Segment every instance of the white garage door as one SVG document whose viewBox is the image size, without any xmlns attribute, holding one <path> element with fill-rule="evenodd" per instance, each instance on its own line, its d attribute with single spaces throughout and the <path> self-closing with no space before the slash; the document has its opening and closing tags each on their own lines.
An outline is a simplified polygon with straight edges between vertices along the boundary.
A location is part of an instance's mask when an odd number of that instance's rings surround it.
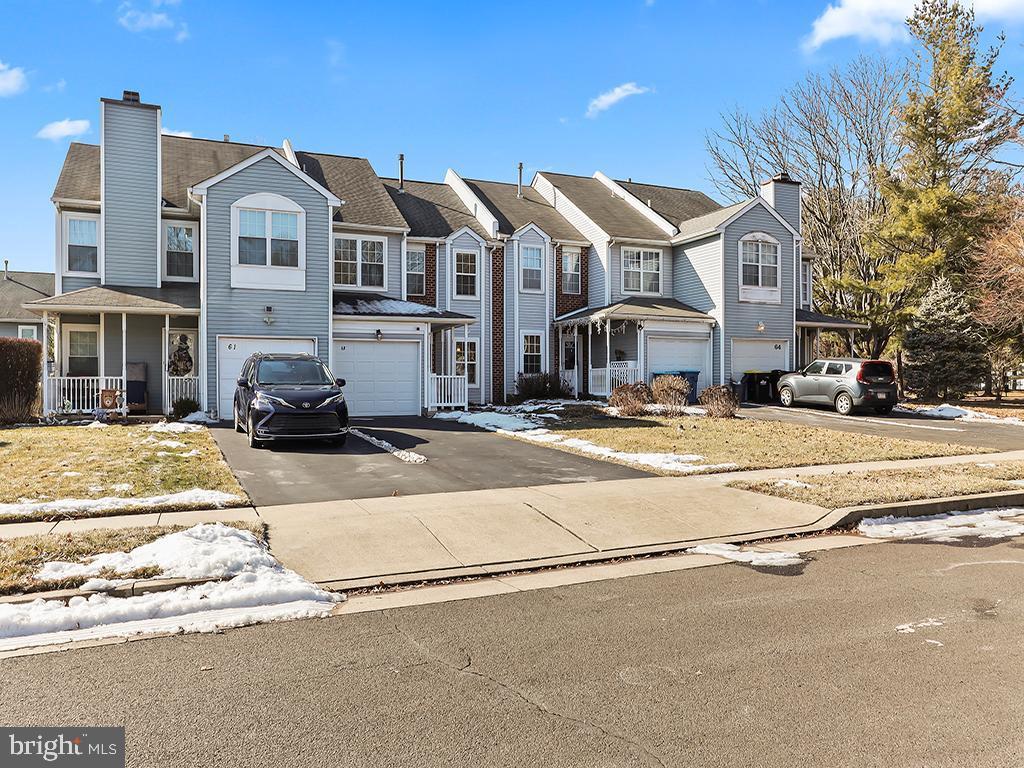
<svg viewBox="0 0 1024 768">
<path fill-rule="evenodd" d="M 334 346 L 334 367 L 335 375 L 346 380 L 345 392 L 350 416 L 417 415 L 421 412 L 420 393 L 422 373 L 419 360 L 419 341 L 335 341 Z"/>
<path fill-rule="evenodd" d="M 707 385 L 708 367 L 708 340 L 652 337 L 648 340 L 647 351 L 648 358 L 647 363 L 648 370 L 652 375 L 664 371 L 694 370 L 699 371 L 698 388 L 702 388 Z"/>
<path fill-rule="evenodd" d="M 758 371 L 789 370 L 789 342 L 784 340 L 756 339 L 733 339 L 732 344 L 732 378 L 738 381 L 746 371 Z"/>
<path fill-rule="evenodd" d="M 232 405 L 237 379 L 243 363 L 251 355 L 257 352 L 270 353 L 315 353 L 315 340 L 311 338 L 237 337 L 218 337 L 217 361 L 218 381 L 218 416 L 222 419 L 232 419 Z"/>
</svg>

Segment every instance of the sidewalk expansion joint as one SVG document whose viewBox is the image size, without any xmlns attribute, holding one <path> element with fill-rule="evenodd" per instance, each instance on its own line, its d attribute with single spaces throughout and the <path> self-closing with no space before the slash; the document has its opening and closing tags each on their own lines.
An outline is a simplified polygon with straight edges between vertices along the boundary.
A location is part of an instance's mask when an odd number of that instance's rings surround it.
<svg viewBox="0 0 1024 768">
<path fill-rule="evenodd" d="M 602 551 L 597 547 L 558 521 L 548 515 L 540 509 L 529 503 L 524 501 L 523 504 L 536 512 L 549 521 L 568 533 L 572 536 L 595 552 Z"/>
</svg>

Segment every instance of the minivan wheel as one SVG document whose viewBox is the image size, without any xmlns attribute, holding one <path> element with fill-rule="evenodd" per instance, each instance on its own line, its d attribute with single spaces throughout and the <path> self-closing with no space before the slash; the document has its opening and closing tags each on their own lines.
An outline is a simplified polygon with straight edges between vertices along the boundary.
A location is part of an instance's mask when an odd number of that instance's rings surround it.
<svg viewBox="0 0 1024 768">
<path fill-rule="evenodd" d="M 853 401 L 851 396 L 846 393 L 840 393 L 835 400 L 835 410 L 841 415 L 849 415 L 853 409 Z"/>
<path fill-rule="evenodd" d="M 250 448 L 259 449 L 263 447 L 263 442 L 256 437 L 256 422 L 254 416 L 250 415 L 248 422 L 248 443 Z"/>
<path fill-rule="evenodd" d="M 788 387 L 782 387 L 779 392 L 779 398 L 782 406 L 787 408 L 792 406 L 794 403 L 793 391 Z"/>
<path fill-rule="evenodd" d="M 233 403 L 233 412 L 234 428 L 236 432 L 241 433 L 245 431 L 245 429 L 240 418 L 237 403 Z"/>
</svg>

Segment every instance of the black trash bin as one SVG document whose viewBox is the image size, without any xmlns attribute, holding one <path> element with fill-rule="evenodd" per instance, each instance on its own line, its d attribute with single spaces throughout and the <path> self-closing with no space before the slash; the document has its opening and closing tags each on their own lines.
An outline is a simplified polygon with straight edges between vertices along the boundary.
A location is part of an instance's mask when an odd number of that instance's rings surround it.
<svg viewBox="0 0 1024 768">
<path fill-rule="evenodd" d="M 688 402 L 692 405 L 698 403 L 697 390 L 700 371 L 688 370 L 680 371 L 678 375 L 680 375 L 688 381 L 690 388 L 688 398 Z"/>
<path fill-rule="evenodd" d="M 745 395 L 744 401 L 759 404 L 771 403 L 772 398 L 772 392 L 771 373 L 766 371 L 750 371 L 745 373 L 743 378 Z"/>
<path fill-rule="evenodd" d="M 779 398 L 779 391 L 778 384 L 781 377 L 788 372 L 777 369 L 770 372 L 770 402 L 777 402 Z"/>
<path fill-rule="evenodd" d="M 740 382 L 740 398 L 741 402 L 756 402 L 755 372 L 745 372 L 742 376 Z"/>
</svg>

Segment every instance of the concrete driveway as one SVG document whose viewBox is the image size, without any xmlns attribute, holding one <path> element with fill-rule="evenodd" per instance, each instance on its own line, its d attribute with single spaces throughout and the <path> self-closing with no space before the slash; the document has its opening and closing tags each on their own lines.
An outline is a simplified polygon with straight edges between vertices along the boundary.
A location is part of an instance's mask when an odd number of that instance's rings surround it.
<svg viewBox="0 0 1024 768">
<path fill-rule="evenodd" d="M 352 419 L 351 426 L 394 445 L 427 456 L 426 464 L 409 464 L 353 435 L 342 449 L 316 441 L 284 443 L 260 450 L 249 449 L 245 436 L 226 426 L 210 430 L 229 463 L 255 505 L 260 506 L 435 493 L 650 477 L 650 473 L 523 442 L 453 422 L 415 417 Z"/>
<path fill-rule="evenodd" d="M 882 416 L 869 412 L 842 416 L 824 406 L 819 407 L 802 405 L 786 408 L 775 405 L 745 405 L 740 414 L 748 418 L 780 421 L 847 432 L 897 438 L 975 446 L 1002 451 L 1010 451 L 1024 448 L 1024 426 L 997 423 L 950 421 L 912 414 L 898 413 Z"/>
</svg>

